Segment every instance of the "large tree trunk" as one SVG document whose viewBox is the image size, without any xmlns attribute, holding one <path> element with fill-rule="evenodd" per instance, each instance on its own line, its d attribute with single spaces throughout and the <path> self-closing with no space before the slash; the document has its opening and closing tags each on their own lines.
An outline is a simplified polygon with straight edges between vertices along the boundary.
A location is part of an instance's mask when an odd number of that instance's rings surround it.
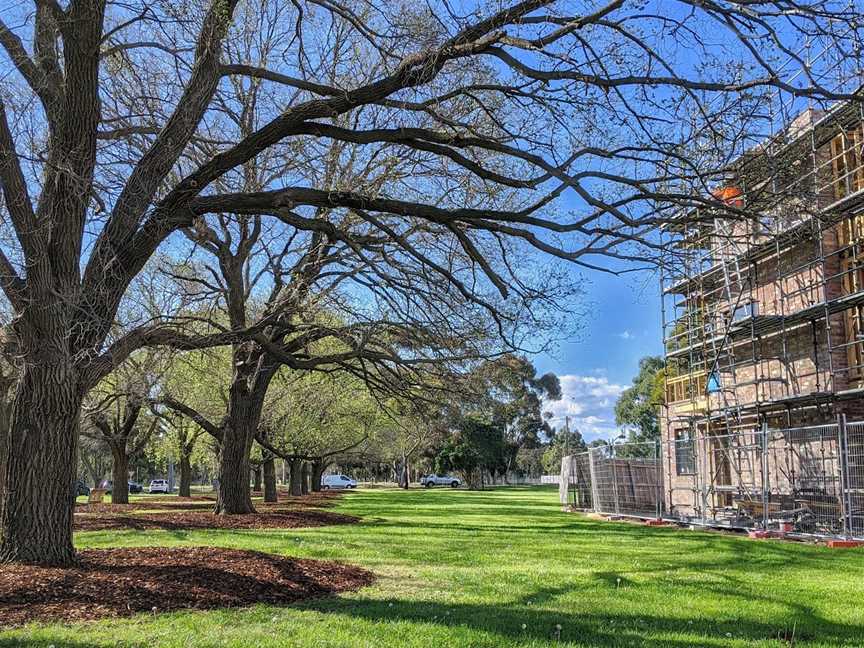
<svg viewBox="0 0 864 648">
<path fill-rule="evenodd" d="M 188 454 L 182 454 L 180 458 L 180 472 L 179 495 L 181 497 L 191 497 L 191 487 L 192 471 L 190 458 Z"/>
<path fill-rule="evenodd" d="M 274 457 L 266 452 L 262 465 L 263 474 L 264 502 L 277 502 L 276 475 Z"/>
<path fill-rule="evenodd" d="M 290 482 L 290 494 L 293 496 L 298 496 L 302 495 L 301 472 L 301 467 L 302 461 L 299 459 L 290 459 L 290 474 L 289 478 Z"/>
<path fill-rule="evenodd" d="M 265 396 L 276 365 L 266 368 L 260 367 L 260 357 L 250 356 L 242 343 L 232 348 L 234 372 L 229 390 L 228 412 L 222 430 L 219 484 L 219 492 L 215 511 L 221 514 L 242 514 L 255 512 L 251 499 L 250 482 L 250 454 L 254 439 L 254 434 L 259 425 Z"/>
<path fill-rule="evenodd" d="M 309 489 L 310 474 L 309 465 L 307 461 L 303 461 L 301 465 L 301 494 L 306 496 L 309 492 L 310 488 Z"/>
<path fill-rule="evenodd" d="M 249 456 L 252 438 L 251 431 L 243 420 L 229 421 L 227 425 L 223 427 L 223 434 L 220 461 L 219 488 L 215 512 L 219 514 L 239 514 L 254 513 L 254 508 L 251 501 L 250 482 L 250 463 Z"/>
<path fill-rule="evenodd" d="M 312 463 L 312 476 L 311 489 L 313 492 L 317 492 L 321 491 L 321 484 L 324 470 L 326 469 L 327 464 L 322 460 L 317 460 Z"/>
<path fill-rule="evenodd" d="M 111 449 L 112 455 L 112 491 L 111 495 L 113 504 L 129 504 L 128 479 L 129 469 L 128 471 L 129 460 L 124 447 L 117 445 L 112 445 Z"/>
<path fill-rule="evenodd" d="M 11 408 L 9 404 L 5 401 L 6 395 L 5 391 L 0 397 L 4 399 L 0 404 L 0 520 L 2 520 L 2 511 L 5 499 L 5 481 L 6 469 L 9 441 L 10 428 Z"/>
<path fill-rule="evenodd" d="M 262 470 L 260 465 L 252 467 L 253 482 L 253 486 L 252 490 L 255 492 L 260 492 L 262 489 Z"/>
<path fill-rule="evenodd" d="M 409 473 L 408 462 L 407 457 L 403 454 L 402 458 L 402 462 L 400 467 L 399 478 L 399 486 L 404 489 L 408 489 L 410 484 L 410 478 Z"/>
<path fill-rule="evenodd" d="M 0 522 L 0 562 L 18 562 L 60 566 L 75 563 L 75 553 L 72 542 L 73 488 L 76 476 L 79 413 L 82 397 L 71 363 L 54 362 L 45 357 L 28 359 L 16 391 L 11 422 L 5 474 L 8 488 Z"/>
</svg>

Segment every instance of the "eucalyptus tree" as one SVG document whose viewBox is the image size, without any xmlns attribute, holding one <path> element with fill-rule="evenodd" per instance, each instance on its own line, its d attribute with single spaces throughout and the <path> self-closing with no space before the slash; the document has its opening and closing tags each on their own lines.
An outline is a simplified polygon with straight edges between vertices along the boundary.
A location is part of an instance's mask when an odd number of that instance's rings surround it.
<svg viewBox="0 0 864 648">
<path fill-rule="evenodd" d="M 503 429 L 506 448 L 505 474 L 514 467 L 519 451 L 523 449 L 538 449 L 542 442 L 552 435 L 545 406 L 562 398 L 560 380 L 553 372 L 538 376 L 535 367 L 527 358 L 512 354 L 507 354 L 483 363 L 471 374 L 474 398 L 466 398 L 457 404 L 457 419 L 472 413 Z"/>
<path fill-rule="evenodd" d="M 861 11 L 829 0 L 708 3 L 684 0 L 654 10 L 642 3 L 546 0 L 430 4 L 358 0 L 240 3 L 235 0 L 196 0 L 178 5 L 161 0 L 36 0 L 4 7 L 0 27 L 3 60 L 0 95 L 0 183 L 4 202 L 0 285 L 15 315 L 10 329 L 18 374 L 3 478 L 9 483 L 0 524 L 0 560 L 59 564 L 74 562 L 69 491 L 74 479 L 79 412 L 85 395 L 136 349 L 154 344 L 196 349 L 250 339 L 292 369 L 349 361 L 362 373 L 364 356 L 389 367 L 410 365 L 416 349 L 435 347 L 432 339 L 397 341 L 401 328 L 380 317 L 391 344 L 372 350 L 367 327 L 348 322 L 335 333 L 346 349 L 322 363 L 305 358 L 269 331 L 286 325 L 279 310 L 246 325 L 231 323 L 201 331 L 159 318 L 112 337 L 130 286 L 155 254 L 185 231 L 207 231 L 221 214 L 267 217 L 310 239 L 312 255 L 352 254 L 355 284 L 380 289 L 354 306 L 386 303 L 389 287 L 403 285 L 402 307 L 435 313 L 408 295 L 415 280 L 484 310 L 509 334 L 506 307 L 555 294 L 525 274 L 522 261 L 531 249 L 587 267 L 636 259 L 658 249 L 652 228 L 673 218 L 682 206 L 712 205 L 735 212 L 704 192 L 733 158 L 765 134 L 764 92 L 772 87 L 814 100 L 845 98 L 831 89 L 797 47 L 800 41 L 829 40 L 831 58 L 851 58 L 860 52 Z M 353 144 L 371 158 L 410 159 L 413 172 L 379 187 L 315 186 L 296 173 L 277 178 L 258 191 L 219 188 L 270 150 L 288 157 L 311 141 Z M 236 84 L 254 82 L 269 89 L 251 133 L 227 128 L 220 109 Z M 281 44 L 245 60 L 232 57 L 231 44 L 256 41 Z M 226 510 L 244 510 L 244 493 L 222 497 Z M 394 264 L 405 268 L 381 282 L 377 272 Z M 233 441 L 222 449 L 240 457 L 245 449 Z M 341 52 L 333 47 L 345 32 L 351 34 Z M 289 329 L 300 348 L 306 332 Z"/>
</svg>

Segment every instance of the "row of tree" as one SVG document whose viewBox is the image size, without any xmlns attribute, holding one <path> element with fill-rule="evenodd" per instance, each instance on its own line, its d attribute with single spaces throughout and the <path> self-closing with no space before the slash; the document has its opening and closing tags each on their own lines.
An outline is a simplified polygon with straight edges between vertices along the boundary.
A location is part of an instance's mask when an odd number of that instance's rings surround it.
<svg viewBox="0 0 864 648">
<path fill-rule="evenodd" d="M 347 373 L 319 374 L 282 369 L 271 384 L 250 455 L 252 490 L 263 491 L 264 501 L 277 501 L 275 460 L 279 459 L 292 495 L 320 490 L 323 473 L 332 465 L 365 469 L 371 466 L 392 465 L 388 476 L 408 487 L 409 470 L 459 471 L 471 486 L 482 486 L 484 478 L 521 474 L 536 475 L 561 459 L 549 457 L 561 443 L 542 408 L 561 396 L 558 380 L 552 373 L 538 377 L 532 364 L 523 357 L 509 354 L 482 363 L 469 373 L 472 390 L 438 395 L 438 401 L 425 400 L 426 417 L 409 403 L 392 398 L 387 402 L 378 402 L 363 381 Z M 175 461 L 179 469 L 179 495 L 190 497 L 193 471 L 200 477 L 218 477 L 219 435 L 208 419 L 224 405 L 229 387 L 227 358 L 225 353 L 192 353 L 159 358 L 152 352 L 132 358 L 93 390 L 85 403 L 79 446 L 79 471 L 96 485 L 111 474 L 113 503 L 128 503 L 127 480 L 134 462 L 152 476 L 154 468 Z"/>
</svg>

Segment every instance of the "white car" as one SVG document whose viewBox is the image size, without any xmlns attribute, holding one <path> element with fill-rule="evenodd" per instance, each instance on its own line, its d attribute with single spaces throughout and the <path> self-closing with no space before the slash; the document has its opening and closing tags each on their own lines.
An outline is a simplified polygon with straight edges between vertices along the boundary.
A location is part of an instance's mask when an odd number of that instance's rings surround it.
<svg viewBox="0 0 864 648">
<path fill-rule="evenodd" d="M 452 488 L 456 488 L 462 483 L 459 479 L 449 475 L 438 475 L 432 474 L 421 478 L 420 483 L 427 488 L 439 485 L 451 486 Z"/>
<path fill-rule="evenodd" d="M 353 489 L 357 487 L 357 482 L 346 475 L 338 474 L 330 474 L 332 475 L 327 475 L 322 478 L 321 486 L 323 490 L 336 489 Z"/>
<path fill-rule="evenodd" d="M 161 493 L 168 494 L 171 492 L 169 488 L 169 483 L 167 479 L 155 479 L 150 482 L 149 487 L 149 493 Z"/>
</svg>

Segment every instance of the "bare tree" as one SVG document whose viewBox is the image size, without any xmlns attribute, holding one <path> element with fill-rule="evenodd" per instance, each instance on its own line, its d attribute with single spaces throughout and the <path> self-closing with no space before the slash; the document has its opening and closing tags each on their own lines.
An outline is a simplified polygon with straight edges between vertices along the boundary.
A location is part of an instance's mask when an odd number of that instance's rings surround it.
<svg viewBox="0 0 864 648">
<path fill-rule="evenodd" d="M 107 376 L 90 392 L 83 409 L 83 425 L 81 434 L 104 445 L 110 451 L 112 458 L 112 502 L 118 504 L 128 504 L 128 494 L 129 463 L 133 458 L 140 456 L 159 424 L 159 417 L 151 411 L 149 403 L 170 365 L 170 356 L 162 349 L 144 349 L 128 357 L 124 363 Z"/>
<path fill-rule="evenodd" d="M 796 96 L 839 99 L 796 49 L 799 40 L 818 38 L 833 41 L 835 54 L 853 56 L 863 22 L 858 11 L 821 0 L 800 4 L 680 0 L 667 15 L 653 15 L 639 3 L 538 0 L 454 6 L 365 2 L 238 3 L 234 0 L 208 0 L 178 8 L 168 3 L 40 0 L 4 11 L 0 43 L 6 55 L 0 109 L 0 178 L 5 208 L 0 284 L 15 314 L 12 326 L 19 370 L 4 478 L 16 488 L 5 492 L 0 560 L 68 564 L 74 560 L 68 492 L 74 479 L 78 416 L 85 393 L 137 348 L 160 343 L 191 349 L 252 339 L 270 352 L 264 330 L 280 322 L 277 314 L 247 326 L 198 333 L 158 321 L 136 327 L 117 340 L 110 337 L 127 289 L 161 245 L 174 234 L 218 213 L 260 215 L 349 248 L 359 256 L 385 241 L 418 269 L 490 311 L 497 310 L 490 289 L 512 296 L 531 294 L 516 253 L 530 248 L 592 268 L 606 259 L 640 259 L 657 245 L 650 232 L 684 206 L 717 204 L 705 191 L 731 158 L 759 138 L 765 122 L 758 110 L 764 89 L 779 87 Z M 310 139 L 358 143 L 370 156 L 409 156 L 418 173 L 371 193 L 292 184 L 293 176 L 275 181 L 262 191 L 219 193 L 217 183 L 273 147 L 290 156 L 293 143 Z M 214 118 L 226 87 L 240 79 L 256 79 L 275 89 L 265 122 L 243 138 Z M 227 44 L 257 24 L 283 34 L 286 46 L 255 62 L 232 59 Z M 350 59 L 335 75 L 321 76 L 312 46 L 346 30 L 361 57 Z M 435 252 L 443 246 L 458 247 L 471 264 L 449 268 Z M 365 224 L 362 233 L 328 219 L 349 210 Z M 694 132 L 712 135 L 710 153 L 689 153 Z M 806 71 L 793 84 L 780 56 Z M 358 337 L 342 336 L 356 359 Z M 188 153 L 208 150 L 203 164 Z M 347 127 L 330 120 L 346 115 Z"/>
<path fill-rule="evenodd" d="M 299 370 L 343 371 L 359 376 L 377 389 L 402 389 L 419 378 L 414 366 L 435 364 L 440 372 L 451 370 L 460 361 L 498 352 L 498 345 L 480 346 L 504 331 L 511 338 L 526 313 L 535 317 L 531 327 L 538 330 L 536 302 L 567 298 L 574 289 L 548 278 L 529 292 L 527 278 L 521 290 L 520 311 L 499 305 L 484 314 L 478 304 L 481 290 L 473 289 L 467 298 L 416 263 L 397 241 L 385 236 L 362 210 L 319 206 L 310 213 L 316 222 L 341 233 L 339 237 L 319 228 L 308 231 L 296 225 L 294 213 L 280 214 L 270 223 L 261 213 L 218 211 L 183 231 L 192 245 L 176 263 L 186 271 L 167 270 L 179 284 L 188 302 L 207 306 L 197 319 L 215 329 L 226 319 L 234 332 L 270 323 L 254 338 L 233 342 L 225 414 L 206 425 L 220 441 L 220 474 L 216 513 L 236 514 L 253 512 L 249 488 L 250 452 L 271 380 L 283 365 Z M 295 143 L 288 158 L 279 148 L 265 151 L 235 174 L 218 179 L 214 185 L 224 192 L 256 194 L 279 178 L 291 176 L 331 192 L 350 190 L 370 195 L 417 172 L 417 159 L 369 154 L 357 142 L 313 139 Z M 247 85 L 235 82 L 214 111 L 225 120 L 224 132 L 236 127 L 241 140 L 256 132 L 263 90 L 257 78 Z M 352 33 L 343 27 L 315 58 L 323 60 L 316 72 L 331 78 L 354 52 L 348 47 Z M 443 246 L 427 242 L 425 254 L 443 268 L 469 267 L 472 259 L 446 241 Z M 270 33 L 257 36 L 254 49 L 249 43 L 235 43 L 229 48 L 243 59 L 265 55 L 275 44 Z M 291 461 L 293 490 L 297 495 L 308 481 L 299 477 L 306 464 L 296 455 Z M 347 129 L 357 117 L 331 117 L 329 124 Z M 261 466 L 251 466 L 256 488 L 260 485 Z M 265 452 L 266 468 L 272 477 L 272 453 Z M 171 398 L 162 401 L 171 408 L 181 399 Z M 413 232 L 403 229 L 399 237 L 409 237 Z M 324 470 L 319 456 L 314 467 Z M 441 173 L 428 170 L 428 178 Z"/>
<path fill-rule="evenodd" d="M 91 425 L 82 427 L 82 434 L 94 440 L 102 442 L 110 450 L 112 458 L 112 504 L 128 504 L 128 484 L 130 460 L 140 455 L 158 424 L 158 418 L 152 417 L 142 425 L 141 416 L 145 403 L 142 397 L 132 394 L 128 398 L 115 400 L 114 406 L 106 409 L 112 410 L 110 417 L 103 409 L 89 414 Z"/>
</svg>

